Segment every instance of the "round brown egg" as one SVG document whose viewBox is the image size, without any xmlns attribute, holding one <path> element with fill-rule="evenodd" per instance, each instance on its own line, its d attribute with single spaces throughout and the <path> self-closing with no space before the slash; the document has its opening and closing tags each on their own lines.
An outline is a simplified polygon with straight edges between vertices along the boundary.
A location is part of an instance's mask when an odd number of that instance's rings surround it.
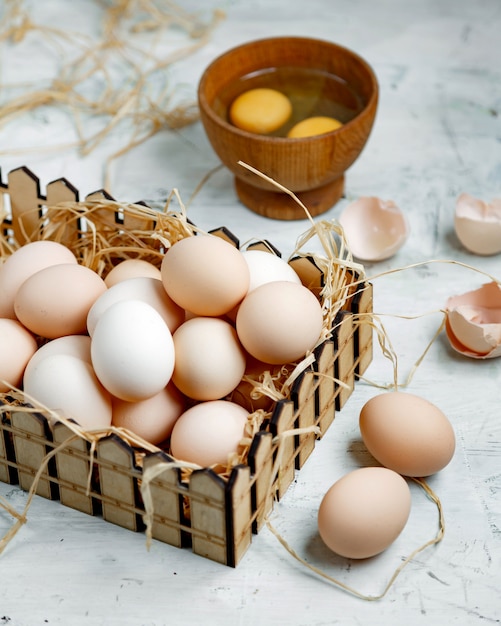
<svg viewBox="0 0 501 626">
<path fill-rule="evenodd" d="M 186 399 L 173 384 L 169 383 L 165 388 L 155 395 L 141 401 L 129 402 L 116 398 L 112 398 L 112 424 L 117 427 L 125 428 L 153 445 L 161 444 L 169 437 L 176 421 L 186 408 Z"/>
<path fill-rule="evenodd" d="M 241 439 L 243 438 L 249 413 L 242 407 L 226 400 L 216 400 L 214 401 L 202 402 L 190 408 L 179 417 L 173 428 L 171 438 L 171 453 L 178 460 L 197 464 L 203 467 L 226 464 L 230 454 L 238 452 Z"/>
<path fill-rule="evenodd" d="M 182 393 L 195 400 L 215 400 L 223 398 L 233 390 L 240 382 L 244 373 L 246 365 L 246 354 L 240 343 L 236 332 L 232 325 L 220 318 L 204 317 L 195 317 L 182 324 L 173 334 L 174 347 L 176 356 L 172 380 Z"/>
<path fill-rule="evenodd" d="M 214 235 L 197 235 L 182 239 L 174 244 L 165 254 L 161 267 L 162 280 L 167 294 L 182 308 L 196 315 L 205 316 L 220 316 L 230 311 L 244 298 L 249 286 L 249 270 L 241 252 L 234 246 L 223 239 Z"/>
<path fill-rule="evenodd" d="M 121 281 L 137 277 L 148 277 L 161 279 L 161 270 L 151 263 L 142 259 L 125 259 L 112 268 L 107 274 L 104 279 L 107 286 L 109 288 Z"/>
<path fill-rule="evenodd" d="M 66 263 L 47 267 L 29 277 L 21 286 L 17 292 L 14 305 L 16 316 L 32 332 L 45 338 L 51 339 L 67 335 L 84 334 L 87 330 L 87 316 L 91 307 L 98 297 L 107 290 L 103 280 L 96 272 L 82 265 Z"/>
<path fill-rule="evenodd" d="M 352 471 L 342 477 L 331 486 L 322 499 L 318 512 L 318 528 L 320 536 L 328 548 L 341 556 L 352 559 L 363 559 L 377 555 L 390 546 L 398 537 L 406 525 L 411 510 L 411 497 L 409 488 L 404 478 L 390 469 L 379 467 L 364 467 Z"/>
<path fill-rule="evenodd" d="M 315 346 L 321 334 L 323 323 L 323 317 L 321 305 L 313 293 L 303 285 L 288 281 L 275 281 L 261 285 L 249 292 L 239 307 L 236 319 L 236 327 L 239 338 L 243 346 L 252 356 L 261 361 L 272 364 L 292 363 L 304 357 L 306 353 Z"/>
<path fill-rule="evenodd" d="M 455 449 L 455 435 L 451 424 L 443 412 L 429 401 L 416 395 L 398 391 L 382 393 L 370 399 L 362 408 L 359 419 L 359 424 L 362 438 L 368 450 L 380 464 L 405 476 L 414 477 L 425 477 L 435 473 L 444 468 L 452 459 Z"/>
<path fill-rule="evenodd" d="M 12 253 L 0 267 L 0 317 L 15 319 L 14 300 L 19 289 L 25 280 L 40 270 L 53 265 L 65 263 L 77 264 L 77 260 L 73 252 L 62 244 L 52 241 L 36 241 L 25 244 Z"/>
<path fill-rule="evenodd" d="M 37 343 L 34 336 L 21 324 L 17 321 L 9 318 L 0 318 L 0 392 L 7 392 L 13 387 L 20 387 L 22 382 L 25 369 L 29 361 L 37 350 Z"/>
</svg>

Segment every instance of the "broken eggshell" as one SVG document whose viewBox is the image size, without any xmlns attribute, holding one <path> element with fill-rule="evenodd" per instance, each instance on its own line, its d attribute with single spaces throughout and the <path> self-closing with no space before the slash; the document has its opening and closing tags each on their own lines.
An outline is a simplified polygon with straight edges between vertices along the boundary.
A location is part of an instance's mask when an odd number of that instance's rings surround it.
<svg viewBox="0 0 501 626">
<path fill-rule="evenodd" d="M 467 193 L 461 193 L 457 199 L 456 203 L 454 223 L 456 235 L 463 246 L 469 251 L 475 254 L 484 256 L 496 254 L 501 252 L 501 198 L 494 199 L 489 203 L 474 197 Z"/>
<path fill-rule="evenodd" d="M 452 347 L 458 352 L 468 357 L 480 359 L 492 358 L 501 356 L 501 285 L 494 281 L 483 285 L 478 289 L 456 296 L 450 297 L 446 303 L 446 333 Z"/>
<path fill-rule="evenodd" d="M 390 258 L 400 249 L 407 239 L 409 232 L 408 223 L 403 213 L 392 200 L 385 201 L 375 197 L 361 197 L 347 206 L 338 220 L 343 228 L 348 245 L 354 257 L 364 261 L 380 261 Z"/>
</svg>

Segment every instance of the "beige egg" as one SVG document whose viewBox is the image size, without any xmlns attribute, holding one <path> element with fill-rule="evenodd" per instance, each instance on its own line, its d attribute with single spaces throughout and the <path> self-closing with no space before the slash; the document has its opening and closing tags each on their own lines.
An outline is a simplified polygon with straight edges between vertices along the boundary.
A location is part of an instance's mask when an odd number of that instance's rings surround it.
<svg viewBox="0 0 501 626">
<path fill-rule="evenodd" d="M 216 400 L 224 397 L 232 391 L 242 379 L 246 365 L 246 355 L 240 343 L 235 329 L 227 322 L 219 318 L 205 317 L 196 317 L 187 321 L 178 328 L 173 335 L 176 358 L 172 380 L 182 393 L 195 400 Z"/>
<path fill-rule="evenodd" d="M 240 305 L 236 319 L 236 330 L 243 347 L 256 359 L 272 364 L 292 363 L 302 358 L 315 346 L 321 334 L 323 322 L 321 305 L 312 292 L 302 285 L 286 281 L 277 281 L 264 284 L 251 291 Z"/>
<path fill-rule="evenodd" d="M 87 430 L 96 430 L 110 427 L 112 416 L 112 401 L 110 395 L 99 382 L 90 364 L 81 359 L 69 354 L 52 354 L 41 360 L 24 375 L 24 390 L 27 395 L 28 400 L 32 399 L 67 419 L 72 419 L 83 428 Z"/>
<path fill-rule="evenodd" d="M 151 263 L 141 259 L 127 259 L 122 261 L 112 268 L 107 274 L 104 279 L 107 287 L 109 288 L 118 283 L 124 280 L 137 277 L 149 277 L 161 280 L 161 274 L 160 269 Z"/>
<path fill-rule="evenodd" d="M 56 354 L 64 354 L 73 356 L 91 364 L 91 357 L 90 352 L 91 340 L 89 336 L 85 335 L 69 335 L 50 340 L 41 346 L 33 355 L 26 366 L 25 375 L 28 376 L 31 369 L 35 368 L 40 361 L 49 356 Z"/>
<path fill-rule="evenodd" d="M 177 420 L 186 408 L 187 400 L 173 384 L 169 384 L 154 396 L 138 402 L 128 402 L 116 398 L 112 398 L 112 425 L 119 427 L 126 428 L 151 444 L 158 445 L 168 439 Z"/>
<path fill-rule="evenodd" d="M 0 267 L 0 317 L 15 319 L 14 302 L 17 292 L 24 281 L 32 275 L 42 269 L 53 265 L 65 263 L 77 264 L 77 259 L 70 249 L 59 243 L 52 241 L 34 241 L 26 244 L 10 255 Z"/>
<path fill-rule="evenodd" d="M 318 528 L 320 536 L 328 548 L 341 556 L 352 559 L 365 559 L 381 553 L 396 540 L 406 525 L 411 509 L 411 497 L 409 488 L 405 480 L 397 473 L 389 469 L 380 467 L 364 467 L 352 471 L 342 477 L 331 486 L 322 499 L 318 512 Z"/>
<path fill-rule="evenodd" d="M 87 318 L 87 331 L 92 336 L 98 320 L 104 311 L 108 309 L 113 303 L 126 300 L 140 300 L 152 306 L 162 317 L 171 332 L 175 331 L 185 320 L 185 311 L 170 298 L 164 289 L 162 281 L 153 277 L 144 276 L 129 278 L 121 281 L 112 286 L 99 296 L 90 309 Z"/>
<path fill-rule="evenodd" d="M 222 400 L 202 402 L 190 408 L 179 417 L 174 426 L 171 436 L 171 453 L 178 460 L 197 464 L 203 467 L 226 464 L 230 455 L 238 452 L 245 430 L 249 413 L 244 408 L 236 404 Z"/>
<path fill-rule="evenodd" d="M 38 346 L 35 338 L 36 337 L 17 321 L 9 318 L 0 318 L 0 392 L 3 393 L 8 391 L 13 387 L 19 388 L 21 386 L 25 369 L 29 361 L 37 350 Z"/>
<path fill-rule="evenodd" d="M 44 268 L 24 281 L 17 293 L 14 306 L 17 317 L 32 332 L 45 338 L 51 339 L 67 335 L 82 334 L 87 333 L 87 316 L 91 307 L 100 295 L 106 291 L 106 286 L 102 278 L 94 271 L 84 266 L 76 264 L 60 264 Z"/>
<path fill-rule="evenodd" d="M 359 422 L 362 438 L 368 450 L 380 464 L 403 475 L 411 477 L 425 477 L 435 473 L 444 468 L 452 459 L 455 449 L 455 435 L 451 423 L 440 409 L 424 398 L 405 392 L 396 391 L 383 393 L 367 400 L 360 413 Z"/>
<path fill-rule="evenodd" d="M 182 239 L 174 244 L 166 253 L 161 265 L 162 281 L 169 296 L 182 308 L 200 316 L 221 316 L 228 312 L 240 302 L 247 292 L 249 285 L 249 270 L 241 252 L 231 244 L 216 235 L 198 235 Z"/>
</svg>

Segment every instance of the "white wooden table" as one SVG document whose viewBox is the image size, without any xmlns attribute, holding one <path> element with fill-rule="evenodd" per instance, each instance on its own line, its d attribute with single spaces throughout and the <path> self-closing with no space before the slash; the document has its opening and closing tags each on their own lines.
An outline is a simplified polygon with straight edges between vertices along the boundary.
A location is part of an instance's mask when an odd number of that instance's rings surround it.
<svg viewBox="0 0 501 626">
<path fill-rule="evenodd" d="M 361 600 L 320 579 L 294 559 L 266 527 L 260 533 L 236 570 L 155 541 L 148 553 L 144 537 L 36 496 L 28 513 L 28 521 L 0 557 L 0 623 L 11 626 L 66 625 L 158 625 L 281 624 L 293 626 L 377 624 L 394 625 L 495 624 L 501 622 L 501 360 L 472 361 L 455 354 L 441 333 L 418 368 L 406 389 L 435 403 L 448 415 L 456 431 L 457 451 L 449 466 L 429 481 L 443 504 L 446 537 L 417 556 L 402 572 L 384 598 L 374 603 Z M 452 228 L 455 200 L 463 190 L 486 200 L 501 196 L 501 5 L 498 0 L 432 0 L 400 2 L 396 0 L 310 0 L 301 4 L 282 0 L 235 0 L 219 3 L 227 14 L 205 47 L 179 65 L 173 76 L 192 97 L 203 68 L 218 54 L 242 41 L 270 35 L 302 35 L 330 39 L 356 50 L 372 64 L 380 80 L 380 103 L 374 131 L 362 156 L 348 172 L 345 198 L 321 218 L 337 218 L 347 202 L 366 194 L 394 200 L 408 215 L 411 237 L 397 256 L 387 262 L 365 266 L 375 291 L 375 308 L 398 356 L 398 380 L 402 385 L 438 328 L 446 297 L 475 289 L 488 280 L 475 270 L 439 261 L 454 259 L 501 278 L 501 256 L 477 258 L 461 248 Z M 365 562 L 349 562 L 326 552 L 316 531 L 316 513 L 321 497 L 335 480 L 353 468 L 373 463 L 360 441 L 357 416 L 362 405 L 379 391 L 372 383 L 391 385 L 393 370 L 376 345 L 374 360 L 367 373 L 368 382 L 361 382 L 271 517 L 275 528 L 303 558 L 366 595 L 380 594 L 395 569 L 412 550 L 434 536 L 437 530 L 437 507 L 412 483 L 413 506 L 409 523 L 395 544 L 380 556 Z M 206 173 L 219 164 L 198 122 L 177 133 L 161 133 L 112 164 L 110 192 L 120 201 L 161 201 L 174 186 L 186 202 Z M 42 185 L 63 175 L 85 194 L 103 186 L 103 163 L 124 138 L 115 135 L 84 159 L 75 150 L 16 151 L 26 146 L 62 143 L 70 124 L 69 117 L 49 107 L 0 128 L 0 165 L 3 173 L 24 164 L 40 176 Z M 243 240 L 266 237 L 287 256 L 309 223 L 267 220 L 252 213 L 237 202 L 230 174 L 224 168 L 213 175 L 189 205 L 189 218 L 205 230 L 225 225 Z M 30 2 L 33 17 L 61 27 L 93 29 L 99 13 L 89 0 L 74 1 L 61 12 L 62 1 L 47 0 L 43 3 Z M 23 45 L 15 56 L 1 43 L 1 82 L 34 78 L 34 68 L 42 74 L 52 64 L 35 45 Z M 28 496 L 15 486 L 0 484 L 0 495 L 21 511 Z M 11 526 L 11 517 L 0 511 L 0 535 Z M 195 9 L 209 6 L 200 0 L 183 4 Z M 403 269 L 382 277 L 387 269 Z"/>
</svg>

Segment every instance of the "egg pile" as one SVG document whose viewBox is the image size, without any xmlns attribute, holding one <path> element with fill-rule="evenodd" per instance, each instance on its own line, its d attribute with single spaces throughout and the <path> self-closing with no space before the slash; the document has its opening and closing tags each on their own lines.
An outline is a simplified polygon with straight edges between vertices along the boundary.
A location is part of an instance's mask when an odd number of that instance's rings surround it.
<svg viewBox="0 0 501 626">
<path fill-rule="evenodd" d="M 455 435 L 451 424 L 443 412 L 429 401 L 416 395 L 399 391 L 394 391 L 377 395 L 365 403 L 360 412 L 359 426 L 362 439 L 368 451 L 380 465 L 356 469 L 343 476 L 332 485 L 322 498 L 318 511 L 318 528 L 320 536 L 327 547 L 339 555 L 353 559 L 369 558 L 382 552 L 396 540 L 406 525 L 411 511 L 411 493 L 405 477 L 422 478 L 432 475 L 446 467 L 452 459 L 455 449 Z"/>
<path fill-rule="evenodd" d="M 222 237 L 200 234 L 179 240 L 166 251 L 159 267 L 138 259 L 121 260 L 105 277 L 79 263 L 72 250 L 54 241 L 29 242 L 11 254 L 0 268 L 0 393 L 21 387 L 27 397 L 91 431 L 123 426 L 150 443 L 167 448 L 176 459 L 207 466 L 227 463 L 228 455 L 238 451 L 251 410 L 241 386 L 245 372 L 276 368 L 302 359 L 319 341 L 323 324 L 322 306 L 316 296 L 302 284 L 296 272 L 280 256 L 257 249 L 240 250 Z"/>
</svg>

